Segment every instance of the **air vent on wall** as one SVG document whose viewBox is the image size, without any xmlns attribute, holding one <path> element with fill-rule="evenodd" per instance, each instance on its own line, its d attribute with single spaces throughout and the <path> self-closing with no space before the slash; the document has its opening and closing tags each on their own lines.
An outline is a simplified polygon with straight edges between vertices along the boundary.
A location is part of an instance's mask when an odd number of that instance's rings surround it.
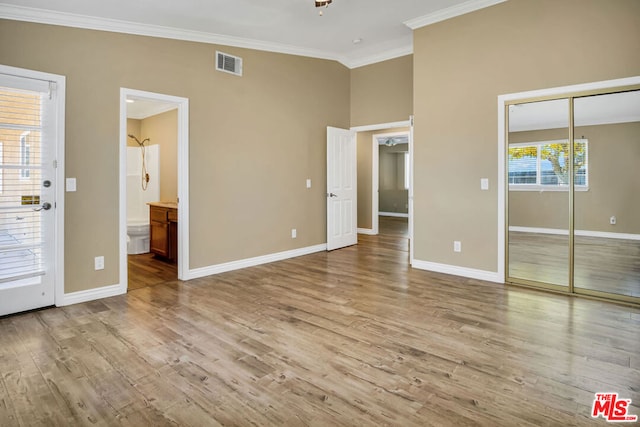
<svg viewBox="0 0 640 427">
<path fill-rule="evenodd" d="M 242 58 L 234 56 L 222 52 L 216 51 L 216 69 L 219 71 L 230 73 L 235 75 L 242 76 Z"/>
</svg>

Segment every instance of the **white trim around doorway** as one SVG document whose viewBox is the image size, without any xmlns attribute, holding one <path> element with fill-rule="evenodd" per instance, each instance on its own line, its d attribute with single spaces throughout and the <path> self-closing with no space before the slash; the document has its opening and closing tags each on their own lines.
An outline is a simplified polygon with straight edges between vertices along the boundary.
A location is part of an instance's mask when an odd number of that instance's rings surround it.
<svg viewBox="0 0 640 427">
<path fill-rule="evenodd" d="M 410 265 L 413 265 L 414 260 L 413 241 L 413 144 L 413 115 L 408 120 L 404 121 L 392 122 L 377 124 L 351 127 L 350 130 L 357 132 L 361 132 L 392 129 L 397 128 L 408 128 L 409 142 L 410 181 L 409 190 L 409 223 Z M 379 198 L 378 190 L 379 182 L 379 157 L 378 144 L 374 135 L 372 139 L 372 229 L 357 228 L 358 234 L 377 235 L 379 231 L 379 214 L 378 210 Z M 407 130 L 400 132 L 396 132 L 393 134 L 406 134 Z M 389 132 L 387 135 L 393 135 Z"/>
<path fill-rule="evenodd" d="M 119 287 L 120 293 L 125 293 L 128 286 L 127 239 L 126 198 L 126 182 L 127 160 L 126 152 L 127 142 L 127 110 L 126 99 L 130 98 L 174 104 L 178 112 L 178 139 L 177 143 L 178 151 L 177 155 L 178 167 L 178 199 L 179 203 L 178 216 L 178 280 L 185 280 L 189 269 L 189 140 L 189 100 L 186 98 L 125 88 L 120 88 L 120 128 L 119 137 L 120 141 L 119 206 L 119 228 L 120 282 Z"/>
</svg>

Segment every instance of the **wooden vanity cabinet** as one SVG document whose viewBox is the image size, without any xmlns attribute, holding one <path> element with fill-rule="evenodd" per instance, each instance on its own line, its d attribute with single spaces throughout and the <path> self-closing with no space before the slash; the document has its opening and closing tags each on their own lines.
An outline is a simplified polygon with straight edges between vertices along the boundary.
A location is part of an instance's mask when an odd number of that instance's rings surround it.
<svg viewBox="0 0 640 427">
<path fill-rule="evenodd" d="M 173 262 L 177 261 L 177 243 L 178 239 L 177 230 L 177 208 L 170 207 L 162 204 L 150 204 L 150 252 L 156 255 Z"/>
</svg>

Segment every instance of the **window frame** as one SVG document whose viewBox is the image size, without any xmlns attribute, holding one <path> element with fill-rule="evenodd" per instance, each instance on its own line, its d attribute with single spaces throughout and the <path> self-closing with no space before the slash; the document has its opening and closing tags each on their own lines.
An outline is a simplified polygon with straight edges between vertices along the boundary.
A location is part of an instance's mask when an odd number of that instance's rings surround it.
<svg viewBox="0 0 640 427">
<path fill-rule="evenodd" d="M 507 180 L 509 191 L 569 191 L 569 185 L 559 184 L 541 184 L 541 163 L 543 159 L 540 158 L 541 147 L 547 145 L 568 143 L 568 139 L 559 140 L 541 141 L 516 143 L 508 144 L 507 155 Z M 536 184 L 513 184 L 509 182 L 509 176 L 510 172 L 509 165 L 509 149 L 517 147 L 537 147 L 536 170 Z M 584 165 L 585 171 L 585 185 L 574 185 L 574 191 L 589 191 L 589 146 L 587 138 L 575 138 L 574 143 L 585 143 L 585 161 Z"/>
</svg>

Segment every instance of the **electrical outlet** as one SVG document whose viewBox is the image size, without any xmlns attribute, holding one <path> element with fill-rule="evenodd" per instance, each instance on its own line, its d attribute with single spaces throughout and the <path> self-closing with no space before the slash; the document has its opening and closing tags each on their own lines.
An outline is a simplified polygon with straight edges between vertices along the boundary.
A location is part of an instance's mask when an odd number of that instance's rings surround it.
<svg viewBox="0 0 640 427">
<path fill-rule="evenodd" d="M 617 221 L 617 220 L 616 216 L 611 216 L 610 219 L 610 223 L 611 225 L 615 225 Z"/>
<path fill-rule="evenodd" d="M 306 188 L 311 188 L 311 179 L 306 179 Z"/>
<path fill-rule="evenodd" d="M 295 239 L 297 236 L 297 231 L 295 228 L 291 230 L 291 238 Z"/>
<path fill-rule="evenodd" d="M 459 241 L 454 241 L 454 249 L 453 247 L 454 252 L 461 252 L 461 242 Z"/>
<path fill-rule="evenodd" d="M 102 270 L 105 268 L 104 265 L 104 256 L 98 256 L 94 258 L 94 266 L 95 270 Z"/>
</svg>

